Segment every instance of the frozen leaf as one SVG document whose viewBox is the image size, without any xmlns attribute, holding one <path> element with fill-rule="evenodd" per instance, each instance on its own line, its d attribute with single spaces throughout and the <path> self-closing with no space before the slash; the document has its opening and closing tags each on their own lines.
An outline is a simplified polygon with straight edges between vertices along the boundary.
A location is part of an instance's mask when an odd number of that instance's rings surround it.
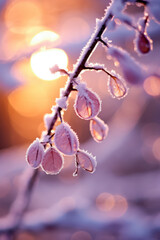
<svg viewBox="0 0 160 240">
<path fill-rule="evenodd" d="M 79 143 L 78 138 L 76 134 L 70 127 L 67 123 L 63 122 L 56 128 L 54 138 L 54 142 L 57 149 L 61 152 L 66 155 L 72 155 L 76 153 L 79 146 Z"/>
<path fill-rule="evenodd" d="M 26 153 L 26 159 L 30 166 L 34 168 L 38 168 L 42 161 L 42 160 L 44 153 L 44 148 L 41 143 L 40 144 L 38 137 L 29 147 Z"/>
<path fill-rule="evenodd" d="M 84 84 L 79 84 L 78 88 L 77 86 L 78 92 L 74 107 L 76 112 L 79 117 L 83 119 L 88 120 L 94 117 L 100 112 L 101 104 L 100 100 L 96 93 L 95 93 L 88 89 L 86 87 Z"/>
<path fill-rule="evenodd" d="M 134 41 L 135 46 L 135 50 L 139 53 L 145 54 L 149 52 L 151 49 L 152 51 L 152 41 L 147 35 L 142 33 L 138 33 L 137 36 Z"/>
<path fill-rule="evenodd" d="M 128 91 L 128 87 L 127 89 L 125 82 L 119 77 L 115 76 L 110 77 L 112 76 L 109 76 L 108 83 L 108 88 L 109 92 L 113 98 L 121 99 L 121 98 L 125 97 Z"/>
<path fill-rule="evenodd" d="M 63 166 L 63 159 L 61 155 L 54 147 L 51 147 L 47 149 L 44 155 L 43 160 L 41 165 L 42 169 L 43 170 L 48 174 L 58 174 L 61 170 Z"/>
<path fill-rule="evenodd" d="M 109 128 L 108 129 L 108 125 L 104 123 L 105 122 L 101 120 L 101 119 L 97 117 L 95 118 L 90 120 L 90 131 L 92 136 L 95 141 L 100 142 L 102 141 L 107 137 Z"/>
<path fill-rule="evenodd" d="M 90 154 L 87 152 L 82 150 L 78 150 L 76 156 L 76 160 L 77 168 L 76 173 L 78 170 L 79 165 L 81 167 L 85 170 L 86 170 L 92 173 L 95 171 L 97 163 L 95 157 L 94 157 Z"/>
<path fill-rule="evenodd" d="M 142 84 L 148 75 L 147 73 L 141 64 L 138 64 L 133 57 L 130 56 L 130 54 L 121 48 L 117 47 L 112 45 L 112 46 L 109 47 L 108 50 L 109 55 L 116 59 L 119 63 L 123 73 L 125 80 L 133 84 Z"/>
</svg>

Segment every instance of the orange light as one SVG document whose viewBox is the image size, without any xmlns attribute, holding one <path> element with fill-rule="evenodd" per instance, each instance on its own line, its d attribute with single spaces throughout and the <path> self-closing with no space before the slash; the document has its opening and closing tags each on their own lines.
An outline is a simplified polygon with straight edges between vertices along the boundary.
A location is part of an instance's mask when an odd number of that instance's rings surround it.
<svg viewBox="0 0 160 240">
<path fill-rule="evenodd" d="M 44 31 L 42 31 L 35 35 L 32 39 L 30 44 L 32 45 L 36 45 L 40 43 L 44 43 L 48 42 L 46 43 L 52 43 L 53 45 L 53 42 L 57 41 L 59 39 L 59 35 L 56 33 L 52 31 L 46 30 Z"/>
<path fill-rule="evenodd" d="M 160 96 L 160 78 L 159 78 L 155 76 L 150 76 L 152 77 L 148 77 L 145 81 L 143 86 L 145 90 L 149 95 L 154 96 Z"/>
<path fill-rule="evenodd" d="M 111 210 L 114 206 L 115 205 L 115 201 L 114 196 L 108 193 L 102 193 L 97 197 L 96 202 L 97 206 L 99 210 L 103 211 L 107 211 L 107 212 Z"/>
<path fill-rule="evenodd" d="M 127 210 L 128 206 L 127 200 L 122 196 L 118 195 L 114 195 L 107 193 L 102 193 L 97 197 L 96 202 L 96 204 L 98 209 L 103 212 L 107 215 L 107 217 L 109 216 L 113 218 L 117 218 L 123 216 Z"/>
<path fill-rule="evenodd" d="M 32 28 L 33 27 L 41 25 L 42 13 L 41 6 L 36 2 L 28 0 L 15 0 L 8 4 L 8 6 L 5 13 L 5 22 L 9 30 L 16 33 L 29 33 Z"/>
<path fill-rule="evenodd" d="M 43 80 L 52 80 L 57 79 L 60 75 L 60 73 L 51 73 L 50 69 L 55 65 L 58 65 L 59 68 L 65 69 L 67 68 L 68 60 L 67 54 L 61 49 L 57 48 L 47 49 L 44 47 L 39 51 L 32 54 L 30 61 L 31 67 L 34 74 L 39 78 Z M 56 42 L 59 38 L 59 35 L 52 31 L 43 31 L 39 33 L 33 37 L 30 44 L 33 46 L 34 45 L 38 45 L 43 43 L 44 45 L 45 46 L 56 44 Z"/>
<path fill-rule="evenodd" d="M 68 62 L 68 58 L 66 54 L 62 49 L 55 48 L 53 49 L 45 49 L 40 51 L 33 54 L 32 55 L 30 61 L 31 67 L 33 71 L 36 76 L 43 80 L 53 80 L 58 78 L 59 76 L 60 78 L 60 73 L 54 73 L 56 74 L 51 73 L 50 69 L 55 65 L 57 65 L 60 67 L 58 68 L 66 69 L 67 67 Z"/>
<path fill-rule="evenodd" d="M 48 106 L 48 99 L 47 92 L 48 94 L 47 88 L 45 92 L 43 85 L 38 85 L 37 83 L 35 84 L 30 84 L 26 86 L 18 88 L 11 92 L 8 97 L 8 100 L 10 104 L 15 111 L 21 115 L 25 117 L 34 117 L 41 114 L 45 111 Z M 42 100 L 43 98 L 43 102 Z"/>
</svg>

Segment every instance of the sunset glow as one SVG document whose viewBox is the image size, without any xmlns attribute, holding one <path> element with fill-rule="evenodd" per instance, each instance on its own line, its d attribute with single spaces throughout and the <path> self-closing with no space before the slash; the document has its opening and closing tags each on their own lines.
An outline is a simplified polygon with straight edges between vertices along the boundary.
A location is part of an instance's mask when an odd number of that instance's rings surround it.
<svg viewBox="0 0 160 240">
<path fill-rule="evenodd" d="M 34 74 L 39 78 L 43 80 L 53 80 L 59 77 L 60 75 L 59 73 L 53 74 L 50 70 L 54 65 L 58 65 L 59 67 L 60 68 L 67 69 L 68 59 L 67 55 L 64 50 L 57 48 L 52 48 L 46 49 L 46 47 L 42 48 L 37 52 L 33 53 L 30 60 L 31 67 Z M 35 36 L 33 38 L 31 41 L 31 45 L 38 45 L 44 43 L 44 46 L 53 44 L 52 45 L 59 39 L 59 35 L 51 31 L 44 31 L 39 33 Z"/>
</svg>

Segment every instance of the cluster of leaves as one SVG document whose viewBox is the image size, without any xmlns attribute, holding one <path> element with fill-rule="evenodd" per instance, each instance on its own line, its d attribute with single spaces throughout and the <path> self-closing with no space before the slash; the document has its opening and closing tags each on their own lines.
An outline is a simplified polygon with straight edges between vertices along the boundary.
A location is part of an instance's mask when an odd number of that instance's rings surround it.
<svg viewBox="0 0 160 240">
<path fill-rule="evenodd" d="M 134 41 L 135 49 L 139 54 L 148 54 L 153 48 L 153 43 L 147 33 L 147 27 L 149 26 L 150 18 L 153 18 L 156 22 L 160 23 L 160 4 L 159 0 L 113 0 L 106 11 L 106 17 L 102 18 L 102 20 L 97 20 L 97 26 L 94 35 L 84 49 L 77 63 L 78 74 L 74 70 L 70 74 L 66 69 L 61 69 L 56 65 L 51 69 L 50 69 L 53 74 L 58 71 L 64 74 L 68 75 L 68 81 L 65 88 L 60 90 L 60 98 L 56 99 L 56 105 L 52 107 L 52 113 L 44 115 L 44 119 L 46 130 L 42 135 L 41 140 L 37 139 L 28 147 L 26 158 L 29 164 L 34 168 L 40 167 L 48 174 L 58 174 L 63 166 L 63 155 L 75 155 L 76 170 L 74 174 L 76 176 L 79 168 L 80 167 L 90 172 L 94 172 L 96 167 L 96 160 L 91 154 L 79 148 L 79 141 L 77 135 L 66 122 L 64 122 L 62 115 L 63 111 L 67 110 L 68 104 L 68 98 L 71 91 L 76 91 L 77 95 L 75 101 L 74 108 L 77 115 L 82 119 L 90 121 L 90 131 L 92 136 L 95 141 L 100 142 L 104 140 L 108 133 L 108 125 L 103 122 L 98 116 L 101 109 L 101 102 L 99 97 L 97 94 L 87 87 L 85 83 L 81 81 L 80 74 L 83 71 L 87 70 L 104 71 L 108 76 L 108 90 L 112 97 L 120 99 L 126 96 L 128 92 L 126 82 L 133 84 L 141 84 L 149 76 L 153 74 L 147 71 L 132 58 L 128 52 L 121 48 L 113 45 L 102 37 L 103 30 L 107 28 L 107 23 L 109 29 L 115 29 L 117 18 L 122 24 L 126 24 L 136 31 L 136 36 Z M 90 52 L 90 43 L 94 47 L 97 43 L 101 43 L 107 50 L 107 54 L 118 61 L 123 74 L 123 78 L 114 71 L 108 72 L 104 65 L 87 63 L 89 57 L 94 51 Z M 127 4 L 140 4 L 144 6 L 144 16 L 140 18 L 137 25 L 135 25 L 130 17 L 123 12 Z M 60 119 L 58 126 L 55 126 L 57 119 Z"/>
</svg>

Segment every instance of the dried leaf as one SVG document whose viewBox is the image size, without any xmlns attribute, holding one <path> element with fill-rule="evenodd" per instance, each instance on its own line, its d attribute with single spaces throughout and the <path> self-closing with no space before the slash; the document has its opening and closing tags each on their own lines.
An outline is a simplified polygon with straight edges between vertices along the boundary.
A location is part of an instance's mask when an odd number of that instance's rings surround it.
<svg viewBox="0 0 160 240">
<path fill-rule="evenodd" d="M 40 144 L 38 137 L 29 147 L 26 153 L 26 159 L 29 165 L 34 168 L 38 168 L 42 161 L 44 153 L 44 148 L 41 143 Z"/>
<path fill-rule="evenodd" d="M 48 174 L 58 174 L 61 170 L 63 166 L 63 159 L 61 155 L 54 147 L 51 147 L 47 149 L 44 155 L 43 160 L 41 166 L 43 171 L 44 171 Z"/>
<path fill-rule="evenodd" d="M 90 120 L 90 131 L 92 136 L 95 141 L 100 142 L 102 141 L 107 137 L 109 128 L 108 129 L 108 125 L 104 123 L 105 122 L 101 120 L 101 119 L 97 117 L 95 118 Z"/>
<path fill-rule="evenodd" d="M 79 117 L 83 119 L 88 120 L 96 116 L 100 111 L 101 103 L 99 98 L 96 93 L 93 92 L 85 87 L 85 85 L 81 84 L 80 85 L 78 89 L 78 92 L 74 107 L 76 112 Z"/>
<path fill-rule="evenodd" d="M 95 157 L 94 157 L 90 154 L 87 152 L 82 150 L 78 150 L 76 156 L 76 160 L 77 168 L 76 173 L 78 169 L 78 166 L 82 167 L 83 169 L 92 173 L 95 171 L 97 163 Z"/>
<path fill-rule="evenodd" d="M 70 127 L 67 123 L 62 122 L 56 129 L 55 131 L 54 140 L 55 145 L 57 149 L 61 152 L 66 155 L 72 155 L 76 153 L 79 146 L 79 143 L 78 138 L 76 134 Z"/>
</svg>

